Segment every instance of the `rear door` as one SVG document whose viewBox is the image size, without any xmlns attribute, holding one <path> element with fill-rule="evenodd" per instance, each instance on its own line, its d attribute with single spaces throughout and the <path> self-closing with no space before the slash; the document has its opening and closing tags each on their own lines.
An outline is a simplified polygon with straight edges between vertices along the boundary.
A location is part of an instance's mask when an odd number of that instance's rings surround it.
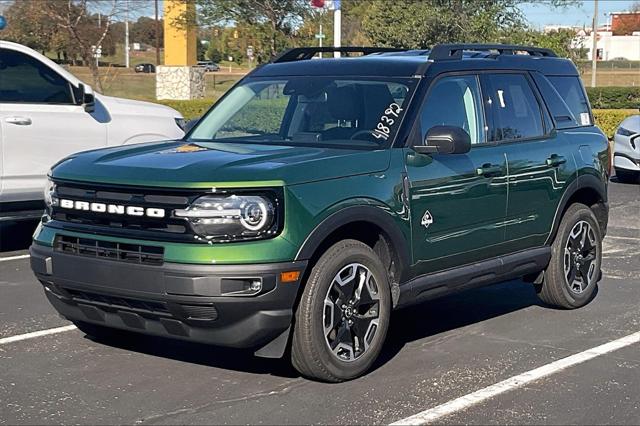
<svg viewBox="0 0 640 426">
<path fill-rule="evenodd" d="M 475 262 L 504 254 L 504 223 L 507 201 L 506 160 L 501 147 L 487 143 L 481 91 L 478 76 L 474 74 L 444 76 L 433 82 L 422 107 L 413 135 L 423 142 L 428 129 L 438 125 L 459 126 L 471 136 L 472 148 L 467 154 L 433 155 L 417 154 L 408 147 L 406 154 L 406 171 L 408 179 L 413 256 L 416 274 L 422 274 Z"/>
<path fill-rule="evenodd" d="M 3 175 L 3 201 L 37 200 L 42 198 L 42 189 L 47 172 L 54 163 L 74 152 L 102 147 L 106 145 L 106 124 L 100 122 L 75 102 L 74 86 L 53 70 L 35 58 L 22 52 L 9 49 L 0 49 L 0 122 L 2 139 Z"/>
<path fill-rule="evenodd" d="M 491 73 L 482 75 L 483 91 L 487 99 L 487 113 L 490 117 L 489 140 L 502 148 L 507 156 L 508 166 L 508 204 L 506 216 L 506 241 L 511 250 L 515 251 L 544 245 L 551 230 L 557 207 L 566 186 L 570 182 L 575 171 L 572 151 L 565 138 L 554 130 L 553 125 L 531 76 L 527 73 Z"/>
</svg>

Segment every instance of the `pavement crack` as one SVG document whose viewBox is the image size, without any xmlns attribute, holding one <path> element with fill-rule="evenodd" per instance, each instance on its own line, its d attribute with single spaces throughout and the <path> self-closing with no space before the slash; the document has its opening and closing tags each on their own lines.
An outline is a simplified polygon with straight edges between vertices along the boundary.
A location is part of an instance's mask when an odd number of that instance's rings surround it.
<svg viewBox="0 0 640 426">
<path fill-rule="evenodd" d="M 304 384 L 306 382 L 301 379 L 295 379 L 286 382 L 275 388 L 269 390 L 258 392 L 240 397 L 223 400 L 218 400 L 206 403 L 198 406 L 183 408 L 167 412 L 146 417 L 135 421 L 134 424 L 140 424 L 153 423 L 159 420 L 163 420 L 184 414 L 196 414 L 218 405 L 242 402 L 259 399 L 263 397 L 268 397 L 276 395 L 285 395 L 294 389 Z"/>
</svg>

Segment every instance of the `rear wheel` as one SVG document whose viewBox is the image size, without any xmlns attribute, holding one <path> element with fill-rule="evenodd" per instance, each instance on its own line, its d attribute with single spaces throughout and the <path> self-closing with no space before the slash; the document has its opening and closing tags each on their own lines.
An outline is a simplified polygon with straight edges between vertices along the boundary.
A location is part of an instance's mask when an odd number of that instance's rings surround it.
<svg viewBox="0 0 640 426">
<path fill-rule="evenodd" d="M 640 172 L 637 172 L 619 168 L 615 168 L 615 174 L 617 178 L 620 182 L 627 183 L 636 183 L 640 181 Z"/>
<path fill-rule="evenodd" d="M 602 251 L 602 235 L 596 217 L 590 208 L 582 204 L 573 204 L 568 209 L 562 219 L 555 239 L 552 245 L 552 256 L 548 267 L 544 274 L 544 281 L 538 289 L 540 299 L 549 305 L 567 309 L 574 309 L 585 305 L 591 300 L 595 293 L 600 274 Z"/>
<path fill-rule="evenodd" d="M 291 351 L 292 363 L 299 372 L 308 377 L 331 382 L 337 382 L 355 378 L 365 373 L 371 366 L 381 351 L 387 332 L 391 310 L 391 297 L 387 274 L 381 261 L 371 248 L 357 240 L 342 240 L 327 250 L 312 269 L 296 313 L 296 320 Z"/>
</svg>

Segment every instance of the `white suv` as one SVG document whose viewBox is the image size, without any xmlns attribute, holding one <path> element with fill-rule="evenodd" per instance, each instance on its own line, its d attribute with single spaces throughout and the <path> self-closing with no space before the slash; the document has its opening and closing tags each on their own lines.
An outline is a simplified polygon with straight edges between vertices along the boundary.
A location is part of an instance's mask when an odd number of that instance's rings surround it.
<svg viewBox="0 0 640 426">
<path fill-rule="evenodd" d="M 617 178 L 623 182 L 636 182 L 640 181 L 640 114 L 638 115 L 633 115 L 627 118 L 621 123 L 616 132 L 614 138 L 614 164 Z"/>
<path fill-rule="evenodd" d="M 90 88 L 64 69 L 44 56 L 23 45 L 0 40 L 0 222 L 40 216 L 43 208 L 43 191 L 46 175 L 51 166 L 61 159 L 75 152 L 111 146 L 180 138 L 185 134 L 181 127 L 184 121 L 180 113 L 169 107 L 146 102 L 110 97 L 95 93 Z"/>
</svg>

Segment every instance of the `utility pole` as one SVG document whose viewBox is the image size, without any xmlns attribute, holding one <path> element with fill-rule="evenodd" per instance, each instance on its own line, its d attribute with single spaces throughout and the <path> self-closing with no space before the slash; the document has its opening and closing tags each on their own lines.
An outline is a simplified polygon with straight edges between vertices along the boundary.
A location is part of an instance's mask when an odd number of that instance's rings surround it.
<svg viewBox="0 0 640 426">
<path fill-rule="evenodd" d="M 598 33 L 597 29 L 598 25 L 598 0 L 595 0 L 594 5 L 593 25 L 592 32 L 592 66 L 591 83 L 591 87 L 596 87 L 597 60 L 597 43 Z"/>
<path fill-rule="evenodd" d="M 125 67 L 128 68 L 130 67 L 129 48 L 129 0 L 126 0 L 125 23 Z"/>
<path fill-rule="evenodd" d="M 340 0 L 334 0 L 333 4 L 334 10 L 334 47 L 341 47 L 341 4 Z M 337 58 L 341 56 L 340 52 L 334 52 L 334 57 Z"/>
<path fill-rule="evenodd" d="M 160 34 L 159 15 L 158 0 L 155 0 L 155 38 L 156 60 L 156 65 L 160 65 Z"/>
</svg>

